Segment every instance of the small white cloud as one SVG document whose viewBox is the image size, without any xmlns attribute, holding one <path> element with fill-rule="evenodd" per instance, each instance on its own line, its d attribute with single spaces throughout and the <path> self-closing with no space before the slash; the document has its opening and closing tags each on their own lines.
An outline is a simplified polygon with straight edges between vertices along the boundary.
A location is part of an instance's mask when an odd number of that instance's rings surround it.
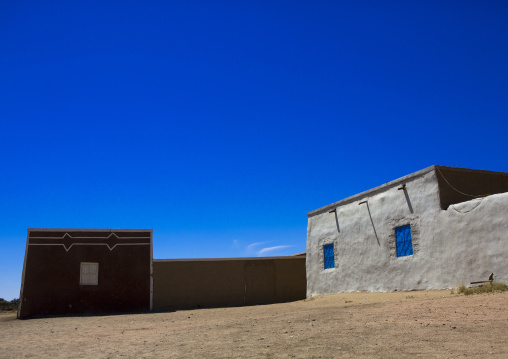
<svg viewBox="0 0 508 359">
<path fill-rule="evenodd" d="M 246 250 L 250 252 L 250 251 L 254 250 L 255 247 L 265 244 L 270 242 L 271 241 L 267 241 L 263 242 L 256 242 L 251 244 L 246 247 Z"/>
<path fill-rule="evenodd" d="M 240 241 L 236 240 L 233 240 L 233 248 L 238 249 L 240 246 Z"/>
<path fill-rule="evenodd" d="M 267 247 L 262 249 L 257 252 L 258 256 L 265 254 L 266 254 L 269 252 L 271 252 L 287 248 L 294 247 L 294 245 L 280 245 L 282 246 Z"/>
</svg>

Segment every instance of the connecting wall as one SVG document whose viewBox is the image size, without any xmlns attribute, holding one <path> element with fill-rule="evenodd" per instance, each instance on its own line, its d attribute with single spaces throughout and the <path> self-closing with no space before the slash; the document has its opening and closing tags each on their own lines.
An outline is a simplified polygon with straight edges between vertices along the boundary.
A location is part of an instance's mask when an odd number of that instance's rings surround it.
<svg viewBox="0 0 508 359">
<path fill-rule="evenodd" d="M 154 260 L 154 310 L 169 310 L 189 308 L 239 306 L 275 303 L 292 301 L 304 299 L 306 294 L 305 255 L 299 256 L 255 258 L 162 260 Z"/>
</svg>

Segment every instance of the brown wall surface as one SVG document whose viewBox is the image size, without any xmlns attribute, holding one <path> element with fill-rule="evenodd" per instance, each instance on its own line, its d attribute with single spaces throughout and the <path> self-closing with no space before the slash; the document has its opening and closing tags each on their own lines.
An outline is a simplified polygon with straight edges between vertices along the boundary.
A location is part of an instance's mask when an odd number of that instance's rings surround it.
<svg viewBox="0 0 508 359">
<path fill-rule="evenodd" d="M 306 285 L 305 256 L 292 257 L 215 259 L 169 260 L 153 260 L 154 304 L 153 308 L 160 311 L 176 309 L 186 309 L 200 307 L 211 307 L 234 306 L 276 303 L 305 299 L 306 295 Z"/>
<path fill-rule="evenodd" d="M 141 311 L 150 311 L 151 279 L 151 230 L 138 231 L 126 230 L 75 231 L 71 230 L 29 230 L 28 234 L 21 293 L 21 303 L 18 315 L 21 318 L 44 315 L 83 313 L 95 313 Z M 80 270 L 81 262 L 93 262 L 99 264 L 98 277 L 98 285 L 80 285 Z"/>
<path fill-rule="evenodd" d="M 474 198 L 473 196 L 491 195 L 492 194 L 508 192 L 508 173 L 466 169 L 437 166 L 436 173 L 438 180 L 441 204 L 441 209 L 446 209 L 452 204 L 468 201 Z M 467 195 L 461 194 L 460 192 L 466 193 Z"/>
</svg>

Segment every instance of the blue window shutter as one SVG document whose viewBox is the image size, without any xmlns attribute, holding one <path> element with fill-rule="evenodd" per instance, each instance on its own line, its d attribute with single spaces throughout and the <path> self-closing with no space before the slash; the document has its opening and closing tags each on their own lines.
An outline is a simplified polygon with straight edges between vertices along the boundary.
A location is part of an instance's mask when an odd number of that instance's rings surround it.
<svg viewBox="0 0 508 359">
<path fill-rule="evenodd" d="M 397 257 L 413 255 L 413 250 L 411 234 L 411 229 L 410 225 L 406 225 L 399 227 L 395 228 L 396 241 Z"/>
<path fill-rule="evenodd" d="M 333 268 L 335 267 L 334 254 L 334 246 L 333 244 L 323 245 L 324 259 L 324 269 Z"/>
</svg>

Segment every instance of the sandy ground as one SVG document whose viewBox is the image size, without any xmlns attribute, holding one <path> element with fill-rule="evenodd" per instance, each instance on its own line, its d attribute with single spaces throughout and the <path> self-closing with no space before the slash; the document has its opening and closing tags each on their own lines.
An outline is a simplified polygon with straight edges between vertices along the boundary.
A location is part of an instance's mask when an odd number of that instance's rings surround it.
<svg viewBox="0 0 508 359">
<path fill-rule="evenodd" d="M 453 294 L 448 291 L 433 291 L 382 293 L 352 293 L 315 297 L 308 300 L 290 303 L 248 307 L 207 309 L 161 313 L 80 317 L 58 317 L 24 320 L 16 320 L 14 314 L 0 314 L 0 358 L 40 357 L 63 358 L 194 358 L 198 357 L 213 358 L 359 358 L 443 358 L 470 357 L 508 358 L 508 293 L 466 296 Z"/>
</svg>

